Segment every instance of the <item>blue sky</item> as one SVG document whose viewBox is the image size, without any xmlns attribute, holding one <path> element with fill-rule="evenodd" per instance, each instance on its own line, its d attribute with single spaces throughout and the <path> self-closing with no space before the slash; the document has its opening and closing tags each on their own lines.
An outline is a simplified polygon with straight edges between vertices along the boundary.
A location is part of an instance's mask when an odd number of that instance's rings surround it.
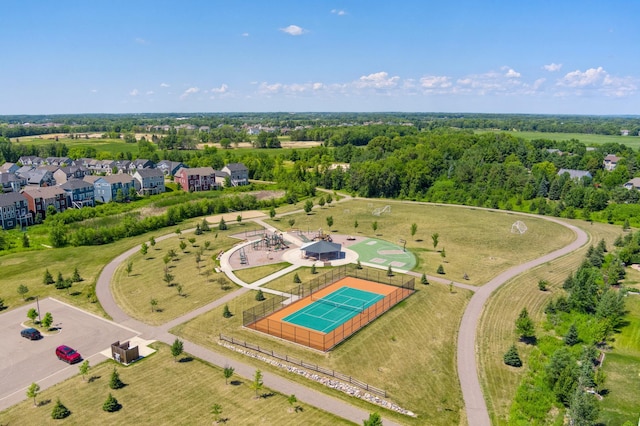
<svg viewBox="0 0 640 426">
<path fill-rule="evenodd" d="M 581 114 L 640 114 L 640 24 L 640 1 L 533 0 L 524 2 L 496 0 L 447 2 L 443 1 L 310 0 L 108 1 L 20 1 L 3 1 L 0 10 L 0 114 L 107 113 L 161 112 L 380 111 Z"/>
</svg>

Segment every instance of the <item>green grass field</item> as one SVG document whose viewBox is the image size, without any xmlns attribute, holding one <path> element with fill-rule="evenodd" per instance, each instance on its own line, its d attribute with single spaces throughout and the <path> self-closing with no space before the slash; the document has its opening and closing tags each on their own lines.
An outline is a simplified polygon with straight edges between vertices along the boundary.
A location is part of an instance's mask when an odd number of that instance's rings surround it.
<svg viewBox="0 0 640 426">
<path fill-rule="evenodd" d="M 285 262 L 278 263 L 269 265 L 257 266 L 243 269 L 235 270 L 234 273 L 240 279 L 247 283 L 252 283 L 256 281 L 288 267 L 292 264 Z"/>
<path fill-rule="evenodd" d="M 43 135 L 40 137 L 27 137 L 19 138 L 19 145 L 31 145 L 40 146 L 55 143 L 65 144 L 70 150 L 73 148 L 82 148 L 80 149 L 90 148 L 94 149 L 99 153 L 107 153 L 111 155 L 111 158 L 115 158 L 116 154 L 122 152 L 124 153 L 131 152 L 134 158 L 138 156 L 138 145 L 133 143 L 130 144 L 121 139 L 106 139 L 100 138 L 82 139 L 73 139 L 66 137 L 59 137 L 57 142 L 53 139 L 54 137 L 50 135 Z"/>
<path fill-rule="evenodd" d="M 640 147 L 640 137 L 634 136 L 607 135 L 572 133 L 530 132 L 525 131 L 521 132 L 499 131 L 499 133 L 508 133 L 527 140 L 544 139 L 560 141 L 574 139 L 578 140 L 588 146 L 594 146 L 609 143 L 616 143 L 628 146 L 637 151 Z M 476 130 L 475 133 L 484 133 L 488 132 L 497 133 L 494 131 Z"/>
<path fill-rule="evenodd" d="M 321 229 L 327 230 L 326 218 L 331 215 L 335 221 L 331 228 L 335 233 L 378 238 L 400 245 L 399 239 L 406 239 L 406 248 L 416 256 L 417 265 L 413 270 L 435 276 L 438 265 L 443 264 L 445 272 L 442 278 L 461 282 L 465 273 L 469 276 L 468 284 L 481 285 L 505 269 L 535 258 L 565 245 L 574 239 L 574 234 L 564 227 L 533 217 L 523 217 L 511 213 L 495 212 L 472 208 L 404 203 L 383 202 L 370 200 L 356 200 L 313 210 L 313 214 L 297 213 L 278 220 L 270 221 L 272 225 L 283 231 L 289 230 L 288 220 L 292 217 L 295 221 L 294 227 L 304 231 Z M 511 234 L 511 225 L 518 220 L 524 220 L 529 230 L 523 235 Z M 372 210 L 390 205 L 392 213 L 374 217 Z M 438 247 L 434 249 L 431 236 L 435 233 L 439 234 Z M 412 239 L 411 232 L 411 223 L 417 223 L 417 232 Z M 371 226 L 375 221 L 379 227 L 375 232 Z M 446 257 L 441 257 L 444 248 Z M 358 227 L 353 226 L 357 220 Z"/>
<path fill-rule="evenodd" d="M 563 292 L 561 288 L 563 282 L 569 273 L 578 269 L 590 244 L 595 244 L 604 238 L 609 248 L 613 248 L 613 241 L 621 231 L 620 227 L 598 223 L 591 225 L 578 221 L 567 221 L 581 227 L 591 235 L 591 242 L 576 252 L 538 267 L 516 278 L 503 286 L 494 293 L 487 303 L 480 321 L 477 332 L 479 373 L 493 424 L 508 424 L 508 414 L 518 385 L 526 371 L 527 361 L 531 347 L 519 342 L 517 346 L 525 366 L 519 369 L 505 366 L 502 357 L 511 344 L 516 343 L 515 328 L 515 320 L 522 308 L 526 306 L 537 327 L 538 333 L 542 333 L 541 323 L 544 318 L 543 310 L 548 301 Z M 539 291 L 537 282 L 542 279 L 549 281 L 548 291 Z"/>
<path fill-rule="evenodd" d="M 127 277 L 126 268 L 127 262 L 122 263 L 116 272 L 111 286 L 114 297 L 120 307 L 131 316 L 149 324 L 158 325 L 178 317 L 221 297 L 236 287 L 224 274 L 216 274 L 213 270 L 215 263 L 214 259 L 220 251 L 226 251 L 237 243 L 236 239 L 227 237 L 238 231 L 235 226 L 226 231 L 218 231 L 206 232 L 199 236 L 191 233 L 164 240 L 149 248 L 147 256 L 137 252 L 127 260 L 133 262 L 133 272 Z M 164 279 L 164 258 L 172 248 L 178 256 L 167 264 L 169 273 L 175 277 L 170 287 Z M 201 249 L 205 250 L 201 256 L 200 269 L 198 269 L 196 260 L 197 252 Z M 157 300 L 158 304 L 152 313 L 150 302 L 152 298 Z M 209 249 L 204 249 L 204 241 L 210 241 Z M 193 245 L 188 241 L 189 237 L 197 239 Z M 186 244 L 184 251 L 179 246 L 182 241 Z M 178 292 L 178 285 L 182 286 L 182 296 Z"/>
<path fill-rule="evenodd" d="M 54 424 L 81 425 L 145 424 L 170 425 L 208 425 L 215 424 L 210 408 L 216 403 L 222 407 L 222 418 L 228 419 L 226 424 L 251 425 L 277 425 L 294 424 L 317 425 L 346 425 L 352 423 L 303 403 L 297 403 L 302 409 L 293 413 L 287 401 L 287 396 L 275 393 L 271 397 L 255 399 L 254 391 L 249 388 L 250 378 L 231 377 L 239 383 L 226 385 L 221 369 L 196 359 L 186 362 L 174 362 L 167 345 L 153 344 L 159 351 L 147 359 L 127 367 L 117 366 L 121 380 L 127 385 L 119 390 L 111 390 L 108 385 L 115 362 L 107 361 L 91 368 L 89 376 L 96 378 L 91 382 L 85 381 L 78 375 L 42 392 L 35 400 L 41 405 L 34 407 L 31 398 L 0 413 L 0 425 L 50 425 Z M 64 420 L 51 420 L 51 412 L 57 398 L 73 413 Z M 102 410 L 102 405 L 110 392 L 123 407 L 113 414 Z M 262 393 L 272 393 L 266 386 Z"/>
</svg>

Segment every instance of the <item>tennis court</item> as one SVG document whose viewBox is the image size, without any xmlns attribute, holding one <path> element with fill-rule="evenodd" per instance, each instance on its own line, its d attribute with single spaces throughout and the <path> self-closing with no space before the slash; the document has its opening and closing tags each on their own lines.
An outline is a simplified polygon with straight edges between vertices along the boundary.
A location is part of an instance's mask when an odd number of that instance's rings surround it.
<svg viewBox="0 0 640 426">
<path fill-rule="evenodd" d="M 324 333 L 328 333 L 362 312 L 366 309 L 385 297 L 385 295 L 345 286 L 323 297 L 316 299 L 312 296 L 313 303 L 284 318 L 283 321 L 296 325 L 312 329 Z"/>
</svg>

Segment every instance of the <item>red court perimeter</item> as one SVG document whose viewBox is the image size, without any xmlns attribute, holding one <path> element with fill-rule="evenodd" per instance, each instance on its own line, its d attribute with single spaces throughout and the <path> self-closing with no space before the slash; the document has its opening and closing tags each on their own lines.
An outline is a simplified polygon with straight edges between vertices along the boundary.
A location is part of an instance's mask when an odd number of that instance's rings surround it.
<svg viewBox="0 0 640 426">
<path fill-rule="evenodd" d="M 409 296 L 414 292 L 413 286 L 409 287 L 399 287 L 352 277 L 345 277 L 313 293 L 314 298 L 321 298 L 343 287 L 350 287 L 384 295 L 385 297 L 365 310 L 328 333 L 323 333 L 282 321 L 283 318 L 313 303 L 310 296 L 305 297 L 295 302 L 285 306 L 279 310 L 246 326 L 252 329 L 322 351 L 329 350 L 374 320 L 395 305 Z"/>
</svg>

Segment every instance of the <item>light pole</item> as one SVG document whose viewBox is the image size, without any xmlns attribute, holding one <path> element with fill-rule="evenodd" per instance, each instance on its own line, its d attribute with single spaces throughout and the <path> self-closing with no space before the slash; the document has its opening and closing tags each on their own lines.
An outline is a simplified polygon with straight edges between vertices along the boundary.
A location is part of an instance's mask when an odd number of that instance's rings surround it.
<svg viewBox="0 0 640 426">
<path fill-rule="evenodd" d="M 39 296 L 36 295 L 36 300 L 37 308 L 38 318 L 39 324 L 41 321 L 40 313 L 39 302 Z"/>
</svg>

